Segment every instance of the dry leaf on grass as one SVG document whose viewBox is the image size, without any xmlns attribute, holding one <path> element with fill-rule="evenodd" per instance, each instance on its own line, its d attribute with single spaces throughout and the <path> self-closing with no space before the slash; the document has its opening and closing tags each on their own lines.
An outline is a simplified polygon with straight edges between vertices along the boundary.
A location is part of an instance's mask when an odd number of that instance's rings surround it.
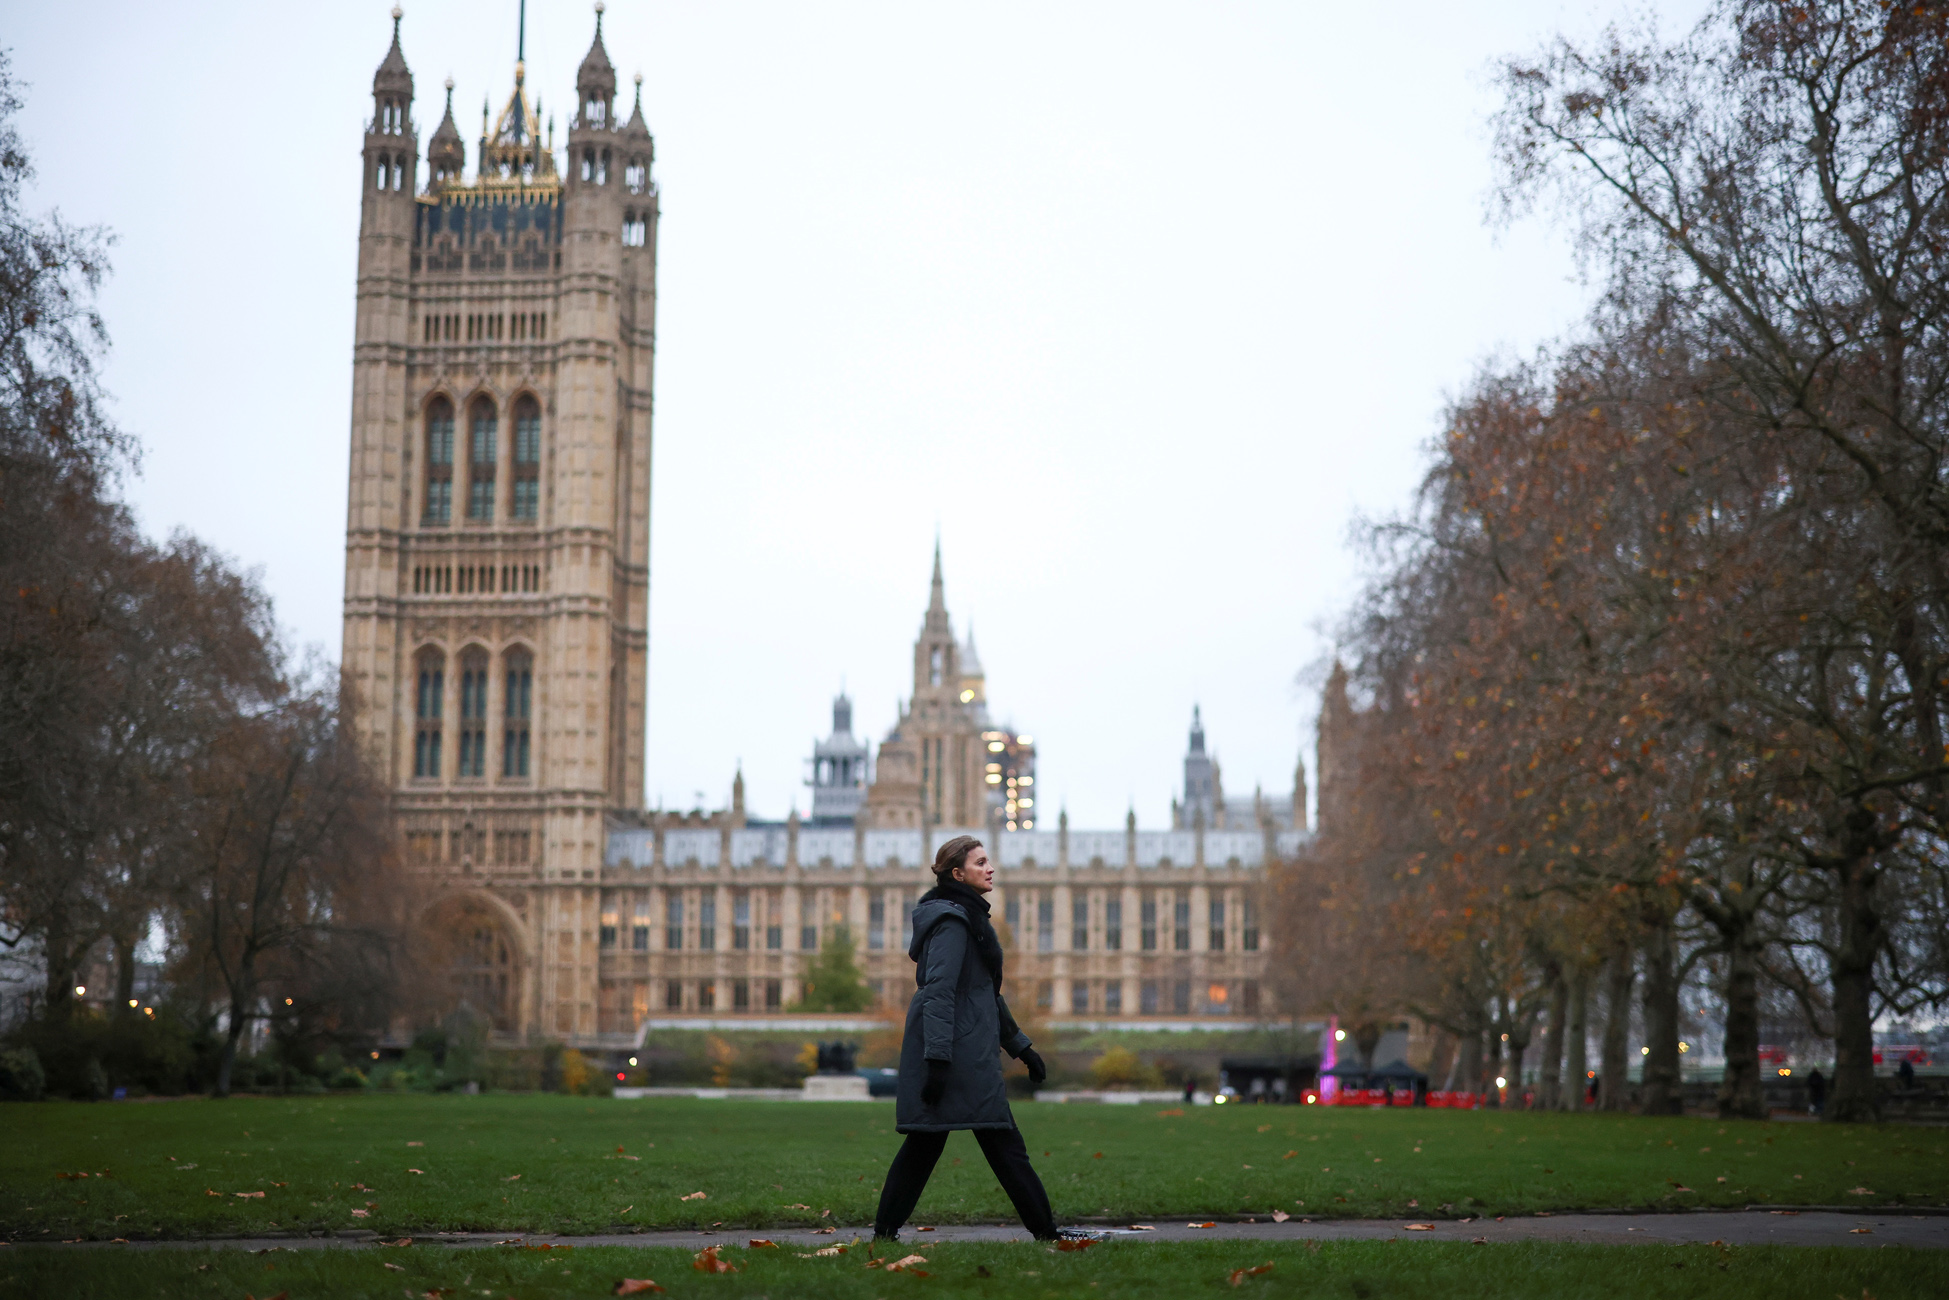
<svg viewBox="0 0 1949 1300">
<path fill-rule="evenodd" d="M 1274 1267 L 1274 1263 L 1269 1261 L 1259 1266 L 1247 1269 L 1234 1270 L 1229 1276 L 1229 1284 L 1234 1287 L 1241 1286 L 1245 1278 L 1260 1275 L 1271 1271 Z"/>
<path fill-rule="evenodd" d="M 686 1202 L 696 1200 L 707 1199 L 707 1194 L 701 1190 L 681 1197 L 680 1200 Z"/>
<path fill-rule="evenodd" d="M 807 1204 L 801 1203 L 795 1203 L 782 1207 L 797 1210 L 808 1210 L 813 1208 Z"/>
<path fill-rule="evenodd" d="M 1850 1190 L 1845 1194 L 1852 1195 L 1874 1195 L 1872 1191 L 1864 1186 L 1859 1186 Z"/>
<path fill-rule="evenodd" d="M 1195 1229 L 1204 1229 L 1215 1228 L 1217 1225 L 1215 1221 L 1205 1221 L 1187 1223 L 1187 1227 Z"/>
<path fill-rule="evenodd" d="M 616 1282 L 611 1292 L 612 1295 L 626 1295 L 647 1292 L 663 1293 L 666 1289 L 650 1279 L 639 1279 L 625 1278 Z"/>
<path fill-rule="evenodd" d="M 1432 1223 L 1411 1223 L 1406 1225 L 1406 1230 L 1411 1231 L 1432 1231 L 1436 1226 Z"/>
<path fill-rule="evenodd" d="M 1271 1216 L 1275 1222 L 1281 1223 L 1289 1220 L 1291 1216 L 1282 1210 L 1274 1210 Z"/>
<path fill-rule="evenodd" d="M 1282 1160 L 1294 1158 L 1299 1153 L 1295 1150 L 1289 1150 L 1282 1158 Z"/>
<path fill-rule="evenodd" d="M 1061 1238 L 1056 1243 L 1055 1248 L 1060 1251 L 1083 1251 L 1099 1243 L 1096 1238 Z"/>
<path fill-rule="evenodd" d="M 886 1265 L 886 1272 L 905 1271 L 921 1277 L 931 1276 L 928 1272 L 913 1266 L 926 1262 L 925 1258 L 917 1254 L 912 1254 Z"/>
<path fill-rule="evenodd" d="M 355 1217 L 369 1217 L 369 1211 L 358 1208 L 353 1208 L 350 1213 Z"/>
<path fill-rule="evenodd" d="M 748 1248 L 756 1249 L 761 1248 L 769 1248 L 776 1249 L 778 1248 L 775 1242 L 769 1239 L 761 1238 L 754 1238 L 748 1240 Z"/>
<path fill-rule="evenodd" d="M 827 1227 L 813 1230 L 813 1235 L 830 1235 L 836 1233 L 836 1228 L 831 1227 Z"/>
<path fill-rule="evenodd" d="M 847 1252 L 848 1246 L 837 1245 L 821 1248 L 811 1252 L 795 1252 L 799 1258 L 829 1257 L 840 1255 Z"/>
<path fill-rule="evenodd" d="M 405 1271 L 402 1266 L 388 1262 L 382 1262 L 382 1266 L 385 1270 L 392 1271 Z"/>
<path fill-rule="evenodd" d="M 423 1170 L 416 1168 L 408 1168 L 407 1172 L 411 1174 L 420 1175 L 424 1173 Z"/>
<path fill-rule="evenodd" d="M 693 1259 L 692 1269 L 706 1273 L 717 1274 L 739 1271 L 736 1266 L 719 1258 L 719 1246 L 714 1245 L 697 1252 Z"/>
<path fill-rule="evenodd" d="M 1485 1237 L 1477 1237 L 1472 1239 L 1470 1244 L 1487 1244 Z"/>
<path fill-rule="evenodd" d="M 522 1175 L 517 1173 L 517 1174 L 509 1176 L 501 1181 L 517 1181 L 521 1179 Z"/>
<path fill-rule="evenodd" d="M 205 1195 L 208 1196 L 220 1197 L 222 1194 L 212 1189 L 206 1189 Z"/>
<path fill-rule="evenodd" d="M 426 1144 L 422 1141 L 409 1141 L 405 1144 L 409 1147 L 422 1147 Z"/>
<path fill-rule="evenodd" d="M 924 1227 L 919 1227 L 915 1229 L 918 1232 L 932 1232 L 936 1230 L 933 1226 L 926 1226 Z"/>
<path fill-rule="evenodd" d="M 234 1192 L 235 1197 L 244 1199 L 257 1198 L 263 1198 L 266 1194 L 262 1191 Z"/>
</svg>

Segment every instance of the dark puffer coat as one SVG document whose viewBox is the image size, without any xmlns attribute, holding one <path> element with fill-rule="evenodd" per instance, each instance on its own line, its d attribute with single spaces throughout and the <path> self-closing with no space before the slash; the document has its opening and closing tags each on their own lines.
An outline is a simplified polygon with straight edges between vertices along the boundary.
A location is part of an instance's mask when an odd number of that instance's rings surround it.
<svg viewBox="0 0 1949 1300">
<path fill-rule="evenodd" d="M 910 956 L 916 961 L 918 988 L 910 1003 L 903 1039 L 896 1100 L 897 1132 L 936 1132 L 963 1129 L 1005 1129 L 1015 1126 L 1006 1096 L 999 1051 L 1017 1055 L 1032 1045 L 1014 1021 L 971 937 L 970 918 L 959 904 L 943 899 L 927 899 L 915 908 Z M 952 1068 L 944 1093 L 937 1106 L 925 1106 L 921 1097 L 930 1059 L 950 1061 Z"/>
</svg>

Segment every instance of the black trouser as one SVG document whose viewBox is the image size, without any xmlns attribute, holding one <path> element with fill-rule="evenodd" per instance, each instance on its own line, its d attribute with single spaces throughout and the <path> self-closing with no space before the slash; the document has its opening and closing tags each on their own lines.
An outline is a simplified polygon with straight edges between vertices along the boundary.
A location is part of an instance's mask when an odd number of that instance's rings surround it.
<svg viewBox="0 0 1949 1300">
<path fill-rule="evenodd" d="M 1056 1226 L 1047 1193 L 1032 1166 L 1019 1128 L 970 1130 L 1025 1227 L 1040 1241 L 1056 1237 Z M 909 1219 L 945 1146 L 949 1132 L 915 1132 L 907 1135 L 887 1174 L 875 1219 L 876 1236 L 893 1236 Z"/>
</svg>

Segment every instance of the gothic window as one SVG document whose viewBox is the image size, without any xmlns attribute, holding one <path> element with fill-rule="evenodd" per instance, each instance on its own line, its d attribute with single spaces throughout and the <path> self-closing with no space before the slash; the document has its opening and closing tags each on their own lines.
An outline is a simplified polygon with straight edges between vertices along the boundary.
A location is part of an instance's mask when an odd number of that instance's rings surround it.
<svg viewBox="0 0 1949 1300">
<path fill-rule="evenodd" d="M 943 672 L 943 650 L 938 646 L 931 649 L 930 654 L 929 681 L 930 685 L 937 686 L 941 684 Z"/>
<path fill-rule="evenodd" d="M 1104 905 L 1104 947 L 1106 951 L 1120 951 L 1122 931 L 1121 929 L 1122 907 L 1121 901 L 1116 899 L 1107 899 Z"/>
<path fill-rule="evenodd" d="M 750 948 L 751 906 L 748 891 L 740 889 L 733 892 L 732 943 L 733 950 L 746 950 Z"/>
<path fill-rule="evenodd" d="M 595 159 L 595 150 L 591 148 L 585 148 L 581 163 L 581 180 L 588 183 L 594 179 Z"/>
<path fill-rule="evenodd" d="M 1089 928 L 1089 905 L 1086 898 L 1078 898 L 1072 901 L 1072 951 L 1084 951 L 1088 950 Z"/>
<path fill-rule="evenodd" d="M 1245 951 L 1258 951 L 1260 941 L 1256 902 L 1249 895 L 1241 902 L 1241 948 Z"/>
<path fill-rule="evenodd" d="M 1175 1015 L 1188 1015 L 1190 1011 L 1190 980 L 1178 980 L 1173 982 L 1172 989 L 1172 1010 Z"/>
<path fill-rule="evenodd" d="M 667 896 L 666 909 L 666 921 L 665 950 L 675 951 L 683 949 L 684 925 L 684 906 L 681 894 L 672 890 Z"/>
<path fill-rule="evenodd" d="M 1140 988 L 1140 1015 L 1158 1015 L 1160 1011 L 1159 989 L 1156 981 L 1142 981 Z"/>
<path fill-rule="evenodd" d="M 398 192 L 403 190 L 404 186 L 403 156 L 396 156 L 392 162 L 391 179 L 391 187 L 393 191 Z"/>
<path fill-rule="evenodd" d="M 497 454 L 497 414 L 492 404 L 484 398 L 477 401 L 472 409 L 470 436 L 468 518 L 477 521 L 491 521 L 494 513 L 495 477 Z"/>
<path fill-rule="evenodd" d="M 817 913 L 815 896 L 809 891 L 800 894 L 800 942 L 799 946 L 802 951 L 815 951 L 818 946 L 818 927 L 816 921 Z"/>
<path fill-rule="evenodd" d="M 585 104 L 585 125 L 599 128 L 605 125 L 607 118 L 607 102 L 601 97 L 597 95 L 590 95 Z"/>
<path fill-rule="evenodd" d="M 532 660 L 526 653 L 514 652 L 505 657 L 503 777 L 524 778 L 530 775 L 530 748 L 532 696 Z"/>
<path fill-rule="evenodd" d="M 1154 951 L 1157 947 L 1157 903 L 1152 895 L 1147 890 L 1140 900 L 1140 945 L 1142 951 Z"/>
<path fill-rule="evenodd" d="M 375 171 L 375 188 L 382 193 L 386 189 L 389 176 L 389 155 L 381 154 L 377 156 Z"/>
<path fill-rule="evenodd" d="M 489 690 L 489 674 L 487 656 L 476 649 L 464 655 L 461 662 L 459 747 L 456 774 L 461 777 L 482 777 L 485 769 L 487 701 Z"/>
<path fill-rule="evenodd" d="M 750 1007 L 750 989 L 749 980 L 740 978 L 732 980 L 732 1011 L 748 1011 Z"/>
<path fill-rule="evenodd" d="M 1174 909 L 1174 949 L 1178 951 L 1189 951 L 1191 947 L 1190 940 L 1191 928 L 1191 907 L 1188 890 L 1179 889 L 1176 894 Z"/>
<path fill-rule="evenodd" d="M 783 943 L 782 908 L 782 900 L 780 890 L 768 890 L 765 899 L 766 916 L 765 939 L 766 950 L 777 951 L 782 950 Z"/>
<path fill-rule="evenodd" d="M 682 985 L 680 981 L 674 980 L 668 980 L 665 986 L 665 1009 L 671 1011 L 680 1011 L 682 1007 Z"/>
<path fill-rule="evenodd" d="M 638 195 L 644 193 L 647 188 L 647 167 L 641 158 L 632 158 L 627 163 L 624 173 L 625 184 L 629 194 Z"/>
<path fill-rule="evenodd" d="M 1037 951 L 1048 953 L 1053 950 L 1054 916 L 1053 894 L 1049 891 L 1044 889 L 1037 903 L 1036 925 L 1037 931 Z"/>
<path fill-rule="evenodd" d="M 644 216 L 633 211 L 625 212 L 622 230 L 622 244 L 627 247 L 643 247 L 646 242 L 646 220 Z"/>
<path fill-rule="evenodd" d="M 868 949 L 877 950 L 885 948 L 885 910 L 884 891 L 876 889 L 869 892 L 867 943 Z"/>
<path fill-rule="evenodd" d="M 1208 946 L 1211 951 L 1223 951 L 1226 945 L 1225 902 L 1220 898 L 1211 900 L 1209 904 L 1209 942 Z"/>
<path fill-rule="evenodd" d="M 778 979 L 769 979 L 764 982 L 764 1010 L 769 1011 L 780 1011 L 782 1000 L 782 981 Z"/>
<path fill-rule="evenodd" d="M 540 457 L 541 453 L 541 415 L 538 403 L 532 396 L 524 394 L 514 406 L 513 491 L 512 511 L 515 520 L 532 521 L 538 518 Z"/>
<path fill-rule="evenodd" d="M 1107 1015 L 1120 1015 L 1122 1011 L 1122 986 L 1119 980 L 1112 979 L 1105 982 L 1103 989 L 1103 1012 Z"/>
<path fill-rule="evenodd" d="M 437 651 L 427 651 L 419 660 L 416 688 L 416 724 L 414 776 L 421 778 L 437 778 L 440 774 L 444 685 L 444 659 Z"/>
<path fill-rule="evenodd" d="M 599 186 L 606 185 L 610 164 L 610 151 L 605 148 L 598 154 L 596 164 L 595 183 Z"/>
<path fill-rule="evenodd" d="M 1083 1015 L 1088 1013 L 1090 1007 L 1089 986 L 1086 980 L 1074 980 L 1071 985 L 1071 1010 L 1073 1014 Z"/>
<path fill-rule="evenodd" d="M 636 897 L 631 935 L 631 950 L 640 952 L 648 951 L 651 922 L 650 902 L 647 893 Z"/>
<path fill-rule="evenodd" d="M 710 951 L 715 949 L 716 927 L 716 901 L 715 890 L 706 889 L 700 892 L 698 911 L 698 946 L 701 950 Z"/>
<path fill-rule="evenodd" d="M 429 406 L 426 423 L 426 492 L 423 523 L 427 525 L 444 526 L 451 521 L 454 424 L 453 406 L 443 397 L 439 397 Z"/>
<path fill-rule="evenodd" d="M 617 907 L 613 901 L 607 906 L 600 913 L 599 932 L 599 947 L 603 950 L 611 950 L 617 947 L 620 915 Z"/>
</svg>

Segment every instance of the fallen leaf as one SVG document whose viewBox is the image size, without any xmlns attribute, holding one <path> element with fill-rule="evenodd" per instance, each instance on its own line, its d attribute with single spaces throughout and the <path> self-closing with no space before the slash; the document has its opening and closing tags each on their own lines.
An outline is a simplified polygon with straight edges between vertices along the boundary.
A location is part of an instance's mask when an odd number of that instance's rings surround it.
<svg viewBox="0 0 1949 1300">
<path fill-rule="evenodd" d="M 1275 1222 L 1284 1222 L 1289 1220 L 1291 1216 L 1282 1210 L 1274 1210 L 1271 1216 Z"/>
<path fill-rule="evenodd" d="M 756 1249 L 759 1248 L 769 1248 L 776 1249 L 778 1248 L 775 1242 L 769 1239 L 759 1238 L 755 1238 L 748 1241 L 748 1248 Z"/>
<path fill-rule="evenodd" d="M 221 1197 L 221 1194 L 213 1189 L 206 1189 L 205 1196 Z"/>
<path fill-rule="evenodd" d="M 1094 1238 L 1062 1238 L 1057 1241 L 1056 1250 L 1068 1252 L 1085 1250 L 1097 1244 L 1098 1240 Z"/>
<path fill-rule="evenodd" d="M 831 1235 L 836 1233 L 836 1228 L 831 1227 L 827 1227 L 813 1230 L 813 1235 Z"/>
<path fill-rule="evenodd" d="M 382 1267 L 389 1271 L 405 1271 L 402 1266 L 388 1262 L 382 1262 Z"/>
<path fill-rule="evenodd" d="M 896 1261 L 886 1264 L 887 1272 L 912 1270 L 913 1265 L 927 1262 L 925 1258 L 917 1254 L 910 1254 Z"/>
<path fill-rule="evenodd" d="M 284 1188 L 288 1186 L 288 1182 L 274 1182 L 273 1186 L 277 1188 Z"/>
<path fill-rule="evenodd" d="M 405 1144 L 409 1147 L 422 1147 L 425 1145 L 423 1141 L 409 1141 Z"/>
<path fill-rule="evenodd" d="M 267 1193 L 261 1191 L 239 1192 L 233 1193 L 234 1197 L 247 1199 L 254 1198 L 264 1198 Z"/>
<path fill-rule="evenodd" d="M 1864 1186 L 1859 1186 L 1850 1190 L 1845 1194 L 1852 1195 L 1874 1195 L 1872 1191 Z"/>
<path fill-rule="evenodd" d="M 1185 1112 L 1182 1108 L 1171 1108 L 1158 1111 L 1157 1114 L 1160 1117 L 1179 1117 L 1183 1116 Z"/>
<path fill-rule="evenodd" d="M 813 1207 L 802 1203 L 795 1203 L 782 1208 L 788 1208 L 798 1210 L 808 1210 Z"/>
<path fill-rule="evenodd" d="M 936 1230 L 935 1227 L 927 1226 L 925 1227 L 920 1227 L 915 1230 L 918 1232 L 932 1232 Z"/>
<path fill-rule="evenodd" d="M 355 1208 L 350 1211 L 353 1217 L 368 1217 L 370 1212 L 364 1209 Z"/>
<path fill-rule="evenodd" d="M 1290 1159 L 1295 1157 L 1298 1153 L 1296 1150 L 1289 1150 L 1281 1159 Z"/>
<path fill-rule="evenodd" d="M 517 1174 L 509 1176 L 502 1181 L 508 1181 L 510 1182 L 519 1180 L 523 1175 Z"/>
<path fill-rule="evenodd" d="M 1869 1234 L 1873 1231 L 1869 1228 L 1861 1227 L 1848 1230 L 1854 1234 Z"/>
<path fill-rule="evenodd" d="M 625 1278 L 616 1282 L 611 1292 L 612 1295 L 625 1295 L 646 1292 L 665 1293 L 665 1288 L 650 1279 L 639 1279 Z"/>
<path fill-rule="evenodd" d="M 1103 1153 L 1100 1150 L 1094 1153 L 1092 1158 L 1099 1160 L 1105 1158 Z"/>
<path fill-rule="evenodd" d="M 1264 1124 L 1258 1126 L 1256 1131 L 1261 1133 L 1269 1131 L 1272 1126 L 1269 1124 Z"/>
<path fill-rule="evenodd" d="M 805 1258 L 837 1256 L 847 1252 L 848 1247 L 844 1245 L 835 1245 L 818 1249 L 809 1253 L 799 1253 L 799 1257 Z"/>
<path fill-rule="evenodd" d="M 1432 1223 L 1412 1223 L 1405 1225 L 1407 1231 L 1432 1231 L 1436 1226 Z"/>
<path fill-rule="evenodd" d="M 738 1271 L 737 1267 L 729 1262 L 720 1259 L 718 1255 L 719 1246 L 714 1245 L 702 1249 L 693 1257 L 693 1270 L 714 1274 L 719 1274 Z"/>
<path fill-rule="evenodd" d="M 882 1267 L 885 1262 L 878 1258 L 870 1258 L 863 1267 L 870 1269 L 876 1269 Z"/>
<path fill-rule="evenodd" d="M 1215 1228 L 1217 1225 L 1215 1221 L 1205 1221 L 1187 1223 L 1187 1227 L 1195 1229 L 1204 1229 Z"/>
<path fill-rule="evenodd" d="M 1470 1244 L 1487 1244 L 1485 1237 L 1477 1237 L 1472 1239 Z"/>
<path fill-rule="evenodd" d="M 1260 1275 L 1271 1271 L 1275 1265 L 1271 1260 L 1255 1268 L 1233 1270 L 1228 1279 L 1231 1286 L 1236 1287 L 1241 1285 L 1245 1278 Z"/>
<path fill-rule="evenodd" d="M 423 1170 L 415 1168 L 408 1168 L 407 1173 L 418 1175 L 423 1174 Z"/>
<path fill-rule="evenodd" d="M 707 1194 L 701 1190 L 681 1197 L 680 1200 L 686 1202 L 696 1200 L 707 1199 Z"/>
</svg>

